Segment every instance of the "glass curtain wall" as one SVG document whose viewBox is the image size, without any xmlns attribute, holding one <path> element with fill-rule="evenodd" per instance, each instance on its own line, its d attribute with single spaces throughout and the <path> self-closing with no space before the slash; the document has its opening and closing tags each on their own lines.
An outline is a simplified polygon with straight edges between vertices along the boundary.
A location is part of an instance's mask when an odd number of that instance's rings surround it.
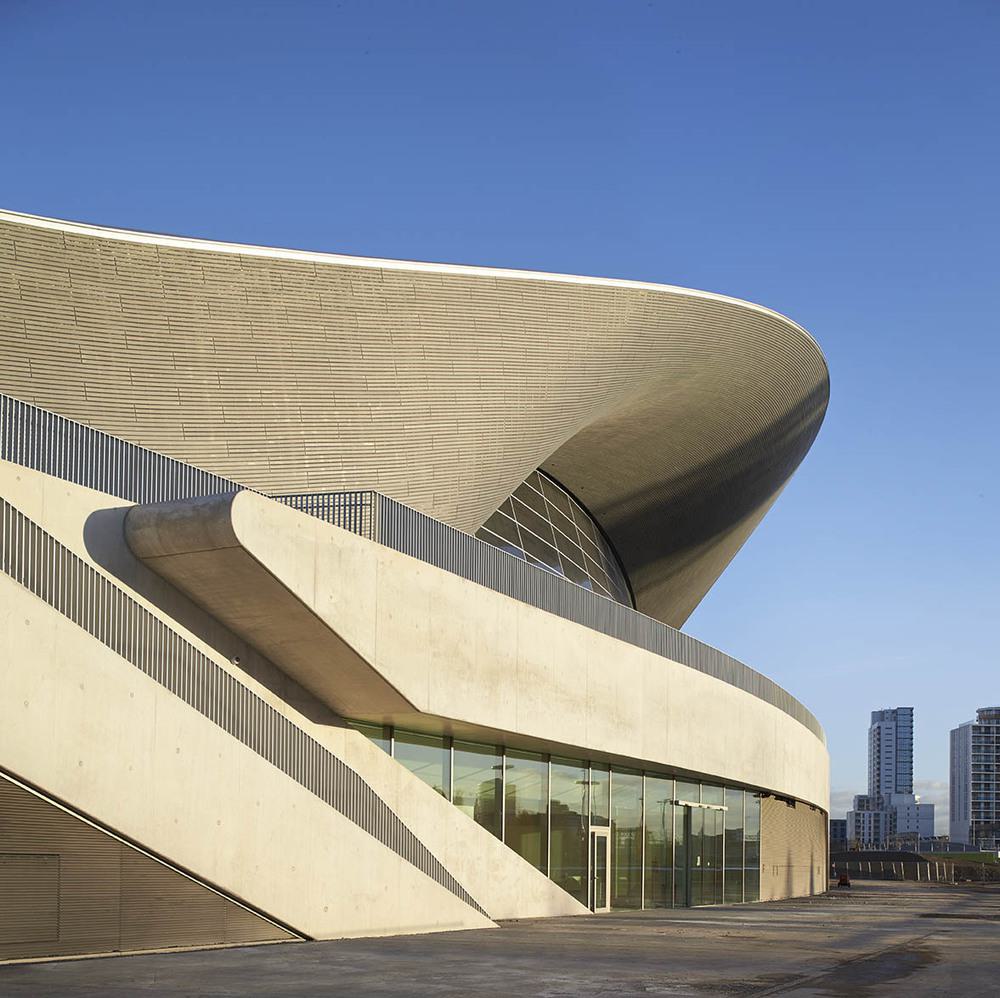
<svg viewBox="0 0 1000 998">
<path fill-rule="evenodd" d="M 646 838 L 645 859 L 644 907 L 659 908 L 672 907 L 673 895 L 674 790 L 674 780 L 665 777 L 647 776 L 645 780 L 645 834 Z"/>
<path fill-rule="evenodd" d="M 550 878 L 584 905 L 588 905 L 589 792 L 589 769 L 583 762 L 557 759 L 553 757 L 550 769 L 551 797 L 550 820 Z"/>
<path fill-rule="evenodd" d="M 450 799 L 451 795 L 450 780 L 450 752 L 445 737 L 395 730 L 393 756 L 408 769 L 443 796 Z"/>
<path fill-rule="evenodd" d="M 745 797 L 744 840 L 744 897 L 746 901 L 760 901 L 760 827 L 761 801 L 758 795 L 748 792 Z"/>
<path fill-rule="evenodd" d="M 508 846 L 543 873 L 548 873 L 548 806 L 549 802 L 548 763 L 541 754 L 508 750 L 506 754 L 505 768 L 505 812 L 504 841 Z"/>
<path fill-rule="evenodd" d="M 610 767 L 593 764 L 591 768 L 591 824 L 597 826 L 608 826 L 610 822 Z"/>
<path fill-rule="evenodd" d="M 744 865 L 743 850 L 744 794 L 741 790 L 726 789 L 725 794 L 726 811 L 725 816 L 724 901 L 728 903 L 743 902 L 743 869 Z"/>
<path fill-rule="evenodd" d="M 612 908 L 640 908 L 642 904 L 642 839 L 643 817 L 643 776 L 637 772 L 620 771 L 616 769 L 611 774 L 611 843 L 612 865 Z"/>
<path fill-rule="evenodd" d="M 702 904 L 721 904 L 723 899 L 724 821 L 725 811 L 714 809 L 704 809 L 703 825 Z M 724 787 L 706 784 L 701 784 L 701 803 L 724 807 L 725 793 Z"/>
<path fill-rule="evenodd" d="M 498 838 L 502 836 L 502 815 L 503 759 L 500 748 L 455 740 L 453 748 L 453 794 L 452 803 Z"/>
<path fill-rule="evenodd" d="M 611 905 L 619 909 L 732 903 L 760 900 L 760 796 L 752 792 L 594 763 L 413 732 L 353 721 L 355 728 L 585 905 L 589 904 L 591 827 L 610 827 Z"/>
</svg>

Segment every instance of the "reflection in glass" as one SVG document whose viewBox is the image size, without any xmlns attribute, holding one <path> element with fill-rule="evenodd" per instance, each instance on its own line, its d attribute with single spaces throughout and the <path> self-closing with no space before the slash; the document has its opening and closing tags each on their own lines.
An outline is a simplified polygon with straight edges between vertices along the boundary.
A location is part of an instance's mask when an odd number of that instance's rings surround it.
<svg viewBox="0 0 1000 998">
<path fill-rule="evenodd" d="M 547 840 L 548 764 L 540 754 L 509 750 L 506 755 L 505 822 L 505 843 L 526 860 L 542 872 L 547 873 L 548 844 Z"/>
<path fill-rule="evenodd" d="M 643 780 L 641 774 L 615 770 L 612 775 L 611 788 L 612 888 L 612 908 L 640 908 L 642 901 L 642 802 Z"/>
<path fill-rule="evenodd" d="M 591 768 L 591 823 L 595 825 L 607 826 L 610 822 L 610 774 L 609 767 L 593 764 Z"/>
<path fill-rule="evenodd" d="M 695 809 L 677 805 L 675 809 L 674 833 L 675 837 L 674 860 L 674 903 L 677 907 L 690 905 L 689 850 L 688 846 L 690 826 L 690 813 Z"/>
<path fill-rule="evenodd" d="M 588 904 L 595 872 L 591 825 L 610 830 L 606 856 L 612 908 L 650 908 L 758 901 L 760 896 L 761 797 L 750 792 L 629 770 L 611 770 L 609 765 L 547 756 L 489 745 L 400 730 L 368 722 L 350 721 L 351 725 L 438 792 L 506 844 L 583 904 Z"/>
<path fill-rule="evenodd" d="M 391 745 L 391 727 L 387 726 L 371 724 L 364 722 L 350 722 L 351 726 L 357 730 L 381 749 L 387 753 L 390 753 Z"/>
<path fill-rule="evenodd" d="M 550 874 L 551 879 L 583 904 L 587 905 L 587 855 L 589 832 L 589 779 L 587 767 L 580 761 L 553 759 L 551 763 Z"/>
<path fill-rule="evenodd" d="M 674 808 L 672 804 L 674 786 L 672 780 L 659 777 L 647 776 L 645 784 L 645 831 L 646 837 L 644 907 L 655 908 L 671 907 L 673 900 L 673 818 Z"/>
<path fill-rule="evenodd" d="M 700 793 L 701 789 L 700 784 L 678 780 L 676 783 L 676 799 L 683 802 L 698 803 L 701 799 Z"/>
<path fill-rule="evenodd" d="M 701 784 L 701 802 L 707 804 L 724 805 L 724 787 L 707 784 Z"/>
<path fill-rule="evenodd" d="M 688 892 L 691 906 L 712 905 L 722 902 L 722 849 L 724 825 L 723 813 L 721 809 L 693 807 L 688 809 Z"/>
<path fill-rule="evenodd" d="M 690 902 L 691 906 L 699 906 L 704 904 L 703 895 L 703 878 L 702 874 L 704 859 L 704 819 L 708 812 L 700 808 L 690 808 L 688 822 L 689 833 L 688 838 L 689 872 L 688 870 Z"/>
<path fill-rule="evenodd" d="M 725 789 L 725 802 L 727 809 L 725 817 L 725 854 L 724 899 L 726 903 L 737 903 L 743 901 L 743 801 L 744 795 L 741 790 Z"/>
<path fill-rule="evenodd" d="M 703 829 L 702 864 L 702 904 L 707 905 L 723 903 L 723 866 L 724 812 L 720 809 L 702 809 L 704 814 Z"/>
<path fill-rule="evenodd" d="M 759 796 L 748 792 L 745 796 L 744 840 L 744 853 L 745 875 L 744 896 L 746 901 L 759 901 L 760 871 L 760 822 L 761 804 Z"/>
<path fill-rule="evenodd" d="M 593 871 L 594 893 L 593 910 L 598 911 L 606 910 L 608 906 L 608 837 L 607 833 L 596 833 L 592 833 L 593 848 Z"/>
<path fill-rule="evenodd" d="M 455 740 L 453 748 L 454 757 L 453 802 L 456 806 L 497 837 L 501 837 L 501 817 L 500 802 L 502 783 L 502 757 L 498 748 Z"/>
<path fill-rule="evenodd" d="M 450 797 L 450 753 L 444 737 L 401 731 L 397 729 L 395 733 L 394 758 L 404 766 L 446 798 Z"/>
</svg>

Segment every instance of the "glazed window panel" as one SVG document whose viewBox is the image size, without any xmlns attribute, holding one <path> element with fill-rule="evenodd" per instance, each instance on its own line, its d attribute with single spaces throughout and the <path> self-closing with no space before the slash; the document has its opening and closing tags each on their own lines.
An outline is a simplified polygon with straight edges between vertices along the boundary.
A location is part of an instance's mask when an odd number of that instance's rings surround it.
<svg viewBox="0 0 1000 998">
<path fill-rule="evenodd" d="M 742 790 L 726 789 L 725 794 L 725 802 L 727 809 L 725 817 L 725 861 L 724 900 L 728 903 L 735 903 L 743 901 L 743 869 L 744 865 L 743 850 L 744 794 Z"/>
<path fill-rule="evenodd" d="M 450 795 L 450 750 L 444 737 L 403 731 L 396 729 L 393 755 L 396 760 L 443 796 L 448 799 Z"/>
<path fill-rule="evenodd" d="M 681 805 L 675 805 L 674 810 L 674 906 L 681 907 L 689 904 L 689 853 L 688 814 L 692 809 Z"/>
<path fill-rule="evenodd" d="M 680 801 L 695 803 L 699 803 L 701 799 L 701 784 L 678 780 L 676 783 L 676 799 Z"/>
<path fill-rule="evenodd" d="M 574 527 L 571 501 L 567 493 L 560 488 L 556 487 L 550 479 L 543 477 L 541 481 L 543 495 L 546 499 L 571 526 L 562 528 L 572 536 L 575 531 Z"/>
<path fill-rule="evenodd" d="M 499 748 L 455 740 L 453 748 L 454 781 L 453 786 L 453 804 L 499 838 L 501 834 L 501 804 L 503 769 L 503 759 Z"/>
<path fill-rule="evenodd" d="M 746 901 L 758 901 L 760 880 L 760 828 L 761 803 L 759 796 L 748 792 L 745 796 L 744 838 L 744 897 Z"/>
<path fill-rule="evenodd" d="M 596 546 L 598 537 L 600 536 L 591 519 L 578 503 L 572 502 L 572 509 L 574 520 L 584 540 L 590 540 Z"/>
<path fill-rule="evenodd" d="M 493 515 L 486 528 L 489 532 L 501 538 L 503 542 L 517 549 L 521 549 L 521 541 L 517 526 L 514 520 L 501 513 Z M 487 536 L 482 539 L 491 540 Z"/>
<path fill-rule="evenodd" d="M 591 767 L 591 824 L 599 826 L 608 826 L 610 822 L 610 767 L 594 763 Z"/>
<path fill-rule="evenodd" d="M 618 560 L 606 539 L 587 512 L 554 480 L 540 472 L 534 472 L 476 533 L 477 538 L 512 553 L 515 546 L 530 563 L 557 573 L 575 583 L 627 606 L 634 605 L 628 585 Z"/>
<path fill-rule="evenodd" d="M 551 525 L 546 517 L 544 509 L 540 512 L 523 502 L 515 502 L 515 515 L 519 526 L 527 529 L 550 545 L 554 546 L 555 542 Z M 540 496 L 538 502 L 541 503 Z"/>
<path fill-rule="evenodd" d="M 612 908 L 639 909 L 642 903 L 642 846 L 643 776 L 639 773 L 616 770 L 612 772 L 611 785 Z"/>
<path fill-rule="evenodd" d="M 363 722 L 350 722 L 353 727 L 389 755 L 391 748 L 391 727 Z"/>
<path fill-rule="evenodd" d="M 541 754 L 509 750 L 506 755 L 505 814 L 505 843 L 543 873 L 548 873 L 548 763 Z"/>
<path fill-rule="evenodd" d="M 480 539 L 484 540 L 501 550 L 518 558 L 524 559 L 524 555 L 523 551 L 520 547 L 509 542 L 482 527 L 479 533 Z"/>
<path fill-rule="evenodd" d="M 708 784 L 701 784 L 701 802 L 707 804 L 720 805 L 724 805 L 724 787 Z"/>
<path fill-rule="evenodd" d="M 589 775 L 587 766 L 581 761 L 553 759 L 551 763 L 550 844 L 550 878 L 583 904 L 588 904 L 589 796 Z"/>
<path fill-rule="evenodd" d="M 644 905 L 648 908 L 660 908 L 671 907 L 673 902 L 673 847 L 674 785 L 672 779 L 647 775 L 645 785 L 645 860 Z"/>
<path fill-rule="evenodd" d="M 521 530 L 521 537 L 525 552 L 543 564 L 562 574 L 561 563 L 558 554 L 554 548 L 526 530 Z"/>
<path fill-rule="evenodd" d="M 588 589 L 592 587 L 591 579 L 586 572 L 572 561 L 569 556 L 562 556 L 562 562 L 563 572 L 569 580 Z"/>
</svg>

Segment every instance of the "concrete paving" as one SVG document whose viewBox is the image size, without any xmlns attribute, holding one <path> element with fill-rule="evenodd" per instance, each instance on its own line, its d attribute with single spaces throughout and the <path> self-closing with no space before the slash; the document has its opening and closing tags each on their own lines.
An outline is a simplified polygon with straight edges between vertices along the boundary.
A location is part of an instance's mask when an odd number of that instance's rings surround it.
<svg viewBox="0 0 1000 998">
<path fill-rule="evenodd" d="M 548 998 L 622 998 L 626 996 L 877 996 L 897 994 L 996 997 L 1000 989 L 1000 886 L 893 883 L 860 883 L 813 899 L 709 909 L 645 912 L 510 922 L 500 928 L 428 935 L 285 944 L 246 948 L 0 966 L 0 994 L 7 998 L 50 995 L 111 998 L 149 994 L 169 996 L 415 996 L 544 996 Z"/>
</svg>

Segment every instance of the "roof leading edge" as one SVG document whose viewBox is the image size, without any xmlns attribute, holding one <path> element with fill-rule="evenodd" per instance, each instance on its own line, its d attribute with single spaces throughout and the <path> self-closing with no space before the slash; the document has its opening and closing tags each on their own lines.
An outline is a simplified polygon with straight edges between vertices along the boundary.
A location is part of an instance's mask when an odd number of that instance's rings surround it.
<svg viewBox="0 0 1000 998">
<path fill-rule="evenodd" d="M 524 280 L 659 292 L 733 305 L 771 317 L 794 329 L 811 344 L 828 370 L 826 359 L 817 341 L 805 328 L 784 314 L 758 303 L 714 292 L 655 282 L 508 268 L 369 257 L 299 249 L 281 248 L 151 232 L 55 218 L 0 208 L 0 220 L 85 236 L 108 238 L 133 243 L 230 254 L 356 267 L 364 269 L 390 270 L 460 276 Z"/>
</svg>

